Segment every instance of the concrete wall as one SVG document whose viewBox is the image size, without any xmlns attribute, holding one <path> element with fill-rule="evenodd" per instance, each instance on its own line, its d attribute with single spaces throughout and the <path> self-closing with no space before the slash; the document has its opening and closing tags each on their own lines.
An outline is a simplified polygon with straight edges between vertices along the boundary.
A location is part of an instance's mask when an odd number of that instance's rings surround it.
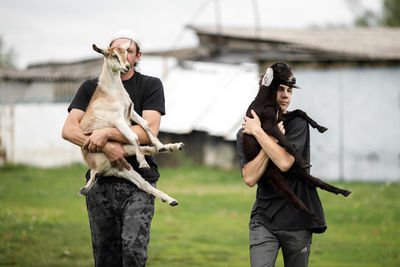
<svg viewBox="0 0 400 267">
<path fill-rule="evenodd" d="M 0 132 L 2 139 L 2 145 L 6 150 L 7 161 L 17 163 L 29 164 L 44 167 L 58 166 L 75 162 L 82 162 L 82 157 L 79 148 L 62 139 L 61 134 L 62 127 L 66 117 L 68 104 L 16 104 L 14 105 L 0 106 Z"/>
</svg>

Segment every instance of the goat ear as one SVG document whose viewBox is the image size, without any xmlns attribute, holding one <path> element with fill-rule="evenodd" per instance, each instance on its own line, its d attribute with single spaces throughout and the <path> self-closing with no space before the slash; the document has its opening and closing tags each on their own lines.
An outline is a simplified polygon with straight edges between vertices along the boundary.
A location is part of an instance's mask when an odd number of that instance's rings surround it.
<svg viewBox="0 0 400 267">
<path fill-rule="evenodd" d="M 108 51 L 106 50 L 102 50 L 104 49 L 98 48 L 94 43 L 92 46 L 94 51 L 95 51 L 104 55 L 105 56 L 109 55 L 108 54 Z"/>
<path fill-rule="evenodd" d="M 269 86 L 272 82 L 274 77 L 272 76 L 274 75 L 273 70 L 271 67 L 269 67 L 266 72 L 264 76 L 262 81 L 262 85 L 267 86 Z"/>
<path fill-rule="evenodd" d="M 130 39 L 122 45 L 120 46 L 124 49 L 127 50 L 130 46 L 132 42 L 132 40 Z"/>
</svg>

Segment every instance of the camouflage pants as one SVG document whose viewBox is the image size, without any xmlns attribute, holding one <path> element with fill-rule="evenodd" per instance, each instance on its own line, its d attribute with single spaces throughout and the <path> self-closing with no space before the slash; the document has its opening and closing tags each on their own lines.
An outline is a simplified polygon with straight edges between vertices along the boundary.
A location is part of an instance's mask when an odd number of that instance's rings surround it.
<svg viewBox="0 0 400 267">
<path fill-rule="evenodd" d="M 103 183 L 99 182 L 94 185 L 87 197 L 87 207 L 91 231 L 94 258 L 96 267 L 108 266 L 145 266 L 147 258 L 147 251 L 150 235 L 150 228 L 151 222 L 154 212 L 154 197 L 137 188 L 134 184 L 122 182 Z"/>
</svg>

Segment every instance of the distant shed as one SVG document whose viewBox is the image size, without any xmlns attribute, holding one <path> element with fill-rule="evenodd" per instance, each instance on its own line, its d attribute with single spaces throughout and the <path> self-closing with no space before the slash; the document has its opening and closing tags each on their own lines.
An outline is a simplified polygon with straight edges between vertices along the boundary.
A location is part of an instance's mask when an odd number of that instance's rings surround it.
<svg viewBox="0 0 400 267">
<path fill-rule="evenodd" d="M 207 55 L 214 60 L 229 63 L 252 62 L 267 63 L 273 61 L 285 60 L 290 62 L 295 66 L 300 63 L 309 63 L 322 65 L 350 63 L 351 65 L 360 64 L 389 64 L 400 65 L 400 28 L 339 28 L 317 29 L 257 29 L 226 27 L 221 28 L 210 26 L 187 26 L 196 32 L 199 39 L 203 59 Z"/>
</svg>

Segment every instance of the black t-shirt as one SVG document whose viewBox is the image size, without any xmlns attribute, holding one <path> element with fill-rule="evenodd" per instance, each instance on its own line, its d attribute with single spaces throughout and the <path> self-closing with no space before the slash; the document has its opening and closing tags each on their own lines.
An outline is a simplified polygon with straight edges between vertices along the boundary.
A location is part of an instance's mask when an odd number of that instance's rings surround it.
<svg viewBox="0 0 400 267">
<path fill-rule="evenodd" d="M 323 226 L 318 225 L 305 213 L 294 207 L 287 199 L 282 197 L 267 183 L 258 182 L 257 195 L 251 214 L 251 221 L 256 221 L 261 223 L 271 230 L 301 230 L 308 229 L 316 233 L 321 233 L 325 231 L 326 227 L 322 205 L 317 192 L 316 188 L 294 177 L 290 177 L 289 173 L 283 173 L 291 189 L 304 203 L 319 218 L 324 222 Z M 286 137 L 295 147 L 302 157 L 308 162 L 310 161 L 310 145 L 309 128 L 307 123 L 302 117 L 295 117 L 285 123 Z M 241 169 L 248 163 L 243 154 L 242 147 L 242 128 L 237 134 L 237 152 L 239 156 Z"/>
<path fill-rule="evenodd" d="M 159 111 L 163 116 L 165 113 L 165 102 L 163 86 L 159 78 L 143 75 L 136 71 L 133 76 L 128 80 L 122 82 L 131 99 L 134 104 L 134 109 L 141 117 L 143 110 L 154 110 Z M 79 109 L 85 112 L 91 98 L 97 87 L 98 79 L 89 79 L 82 83 L 70 105 L 68 108 L 68 113 L 73 109 Z M 127 157 L 127 161 L 131 164 L 134 169 L 141 174 L 143 178 L 149 182 L 155 182 L 158 180 L 159 176 L 157 164 L 152 156 L 146 156 L 145 158 L 150 166 L 150 170 L 139 169 L 135 154 L 134 156 Z M 108 177 L 104 179 L 99 179 L 99 182 L 112 182 L 116 181 L 123 182 L 127 182 L 127 180 L 114 177 Z M 85 175 L 88 179 L 89 172 Z"/>
</svg>

